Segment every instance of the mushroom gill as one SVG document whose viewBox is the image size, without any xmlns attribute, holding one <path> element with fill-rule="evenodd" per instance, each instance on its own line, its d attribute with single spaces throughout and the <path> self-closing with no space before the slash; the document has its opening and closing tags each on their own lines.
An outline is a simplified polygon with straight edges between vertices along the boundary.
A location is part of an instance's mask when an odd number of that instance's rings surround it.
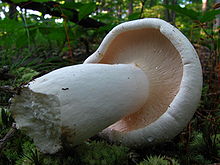
<svg viewBox="0 0 220 165">
<path fill-rule="evenodd" d="M 141 109 L 134 113 L 123 118 L 119 121 L 110 126 L 109 128 L 122 132 L 126 132 L 137 129 L 142 128 L 150 124 L 156 120 L 164 113 L 165 113 L 168 107 L 174 98 L 178 93 L 183 74 L 183 65 L 181 57 L 179 53 L 170 41 L 161 33 L 159 29 L 147 28 L 142 28 L 144 29 L 132 30 L 127 31 L 120 34 L 110 43 L 103 56 L 99 63 L 108 64 L 124 63 L 125 64 L 133 63 L 140 67 L 146 74 L 149 77 L 150 85 L 149 97 L 146 103 Z"/>
</svg>

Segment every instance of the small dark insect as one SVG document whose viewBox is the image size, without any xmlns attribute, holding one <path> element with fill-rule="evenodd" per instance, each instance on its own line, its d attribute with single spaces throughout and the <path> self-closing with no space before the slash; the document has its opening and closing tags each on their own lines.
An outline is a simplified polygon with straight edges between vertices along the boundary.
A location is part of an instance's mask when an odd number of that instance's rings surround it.
<svg viewBox="0 0 220 165">
<path fill-rule="evenodd" d="M 69 88 L 62 88 L 62 90 L 69 90 Z"/>
</svg>

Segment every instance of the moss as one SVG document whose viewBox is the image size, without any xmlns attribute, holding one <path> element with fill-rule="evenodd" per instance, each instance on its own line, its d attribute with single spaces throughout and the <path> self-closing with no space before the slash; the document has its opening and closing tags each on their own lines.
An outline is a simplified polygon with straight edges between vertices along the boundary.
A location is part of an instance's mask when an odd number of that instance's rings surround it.
<svg viewBox="0 0 220 165">
<path fill-rule="evenodd" d="M 21 67 L 15 70 L 13 70 L 13 72 L 16 76 L 17 79 L 16 80 L 17 83 L 20 84 L 24 83 L 25 82 L 30 82 L 28 81 L 32 80 L 33 77 L 39 74 L 39 72 L 35 71 L 30 68 L 26 67 Z"/>
<path fill-rule="evenodd" d="M 147 159 L 139 163 L 139 165 L 171 165 L 169 164 L 176 165 L 180 165 L 176 160 L 163 156 L 150 156 L 148 157 L 147 158 Z"/>
<path fill-rule="evenodd" d="M 92 165 L 116 165 L 118 164 L 123 165 L 128 163 L 128 153 L 129 149 L 125 147 L 122 146 L 110 145 L 104 142 L 94 142 L 96 141 L 89 143 L 78 148 L 77 147 L 77 152 L 81 154 L 81 161 L 83 164 Z"/>
<path fill-rule="evenodd" d="M 63 153 L 56 155 L 46 155 L 41 153 L 36 149 L 34 145 L 29 142 L 23 144 L 23 155 L 20 159 L 16 161 L 16 165 L 71 165 L 76 165 L 80 164 L 91 165 L 124 165 L 128 164 L 128 153 L 129 149 L 125 147 L 107 144 L 106 142 L 98 142 L 94 141 L 89 143 L 88 142 L 81 145 L 77 147 L 70 151 L 68 150 L 63 151 Z"/>
</svg>

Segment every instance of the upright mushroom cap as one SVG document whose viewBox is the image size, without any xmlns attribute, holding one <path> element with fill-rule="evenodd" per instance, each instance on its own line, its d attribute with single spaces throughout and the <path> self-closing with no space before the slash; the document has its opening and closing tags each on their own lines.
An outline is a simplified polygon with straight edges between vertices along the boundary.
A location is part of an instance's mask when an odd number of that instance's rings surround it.
<svg viewBox="0 0 220 165">
<path fill-rule="evenodd" d="M 195 50 L 186 37 L 177 29 L 168 23 L 162 20 L 153 18 L 147 18 L 123 23 L 113 28 L 105 38 L 95 53 L 90 56 L 84 63 L 123 64 L 128 64 L 132 63 L 137 65 L 145 72 L 149 79 L 149 96 L 147 101 L 141 109 L 134 113 L 123 118 L 119 121 L 102 131 L 100 135 L 114 142 L 119 142 L 129 146 L 143 146 L 144 144 L 155 143 L 172 138 L 178 134 L 187 124 L 192 117 L 200 100 L 202 84 L 202 72 L 199 59 Z"/>
</svg>

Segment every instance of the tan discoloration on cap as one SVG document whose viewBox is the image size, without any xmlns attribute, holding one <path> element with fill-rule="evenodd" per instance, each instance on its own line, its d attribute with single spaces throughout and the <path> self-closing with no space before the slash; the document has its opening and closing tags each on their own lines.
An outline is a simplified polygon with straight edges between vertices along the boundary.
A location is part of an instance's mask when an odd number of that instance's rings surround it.
<svg viewBox="0 0 220 165">
<path fill-rule="evenodd" d="M 76 130 L 73 128 L 68 127 L 70 126 L 62 126 L 61 129 L 62 134 L 61 138 L 62 136 L 62 141 L 65 143 L 72 143 L 70 142 L 74 143 L 74 138 L 76 134 Z"/>
</svg>

